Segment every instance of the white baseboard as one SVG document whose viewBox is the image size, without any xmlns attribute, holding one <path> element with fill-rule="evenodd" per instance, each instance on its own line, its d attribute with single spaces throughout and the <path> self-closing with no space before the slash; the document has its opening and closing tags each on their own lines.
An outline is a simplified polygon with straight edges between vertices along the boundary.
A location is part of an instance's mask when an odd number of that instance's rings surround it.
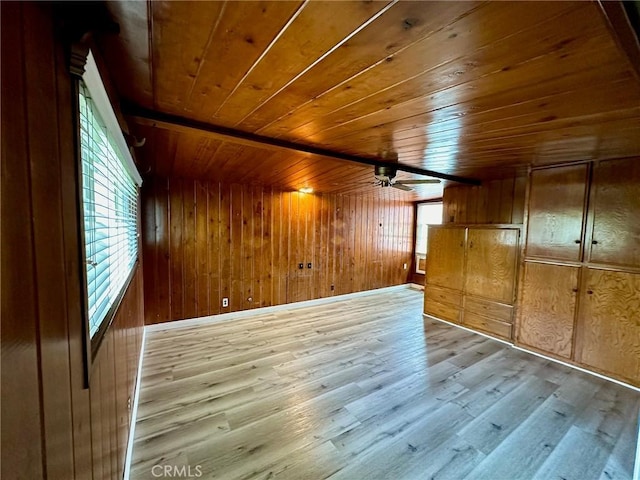
<svg viewBox="0 0 640 480">
<path fill-rule="evenodd" d="M 640 480 L 640 411 L 638 415 L 637 428 L 638 429 L 637 436 L 637 442 L 636 449 L 635 464 L 633 480 Z"/>
<path fill-rule="evenodd" d="M 143 360 L 146 340 L 146 328 L 143 328 L 141 347 L 138 366 L 134 398 L 132 406 L 132 410 L 130 427 L 127 448 L 125 459 L 125 464 L 123 478 L 125 480 L 129 480 L 130 476 L 130 470 L 132 459 L 132 454 L 135 435 L 135 429 L 137 418 L 142 371 Z"/>
<path fill-rule="evenodd" d="M 184 320 L 156 324 L 144 327 L 140 355 L 137 372 L 137 376 L 126 456 L 123 480 L 129 480 L 136 423 L 143 363 L 147 331 L 153 331 L 182 328 L 189 326 L 204 325 L 243 318 L 291 309 L 321 305 L 376 294 L 383 292 L 396 291 L 409 288 L 417 290 L 424 290 L 423 286 L 418 284 L 411 283 L 400 285 L 306 301 L 223 314 Z M 533 351 L 517 346 L 512 343 L 430 315 L 423 314 L 423 317 L 432 319 L 459 328 L 504 344 L 516 349 L 566 366 L 615 383 L 639 392 L 640 389 L 620 381 Z M 640 480 L 640 415 L 637 423 L 639 428 L 633 479 Z"/>
<path fill-rule="evenodd" d="M 627 388 L 640 392 L 640 388 L 636 387 L 632 385 L 596 372 L 591 371 L 576 365 L 568 363 L 563 361 L 516 345 L 511 342 L 501 339 L 492 336 L 466 327 L 461 325 L 437 318 L 423 313 L 423 317 L 431 319 L 448 324 L 455 327 L 486 337 L 509 346 L 513 348 L 538 357 L 558 363 L 563 365 L 606 380 L 620 385 Z"/>
<path fill-rule="evenodd" d="M 146 326 L 145 329 L 151 332 L 156 331 L 182 328 L 194 326 L 207 325 L 220 322 L 240 319 L 258 315 L 264 315 L 275 312 L 293 309 L 322 305 L 370 295 L 375 295 L 384 292 L 388 292 L 401 290 L 409 288 L 416 284 L 402 284 L 383 288 L 327 297 L 304 301 L 240 311 L 202 317 L 160 323 Z"/>
<path fill-rule="evenodd" d="M 423 313 L 423 317 L 427 318 L 456 327 L 469 332 L 482 336 L 500 343 L 513 347 L 514 346 L 511 342 L 483 333 L 458 324 L 435 317 L 428 314 Z"/>
<path fill-rule="evenodd" d="M 612 382 L 636 391 L 640 391 L 640 388 L 634 386 L 592 371 L 587 370 L 578 366 L 564 362 L 560 360 L 517 346 L 510 342 L 490 336 L 454 323 L 437 318 L 427 314 L 423 314 L 423 317 L 435 320 L 476 334 L 481 335 L 496 341 L 507 345 L 513 348 L 560 364 Z M 633 476 L 633 480 L 640 480 L 640 412 L 638 413 L 637 428 L 638 428 L 636 450 Z"/>
</svg>

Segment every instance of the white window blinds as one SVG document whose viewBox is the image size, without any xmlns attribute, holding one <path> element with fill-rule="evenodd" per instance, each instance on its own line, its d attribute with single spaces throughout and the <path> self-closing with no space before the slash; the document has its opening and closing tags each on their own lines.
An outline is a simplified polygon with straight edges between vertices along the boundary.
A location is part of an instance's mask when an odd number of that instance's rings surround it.
<svg viewBox="0 0 640 480">
<path fill-rule="evenodd" d="M 79 91 L 81 160 L 82 164 L 82 186 L 86 264 L 86 278 L 89 331 L 92 338 L 100 329 L 109 311 L 119 296 L 136 262 L 138 253 L 137 212 L 138 186 L 125 167 L 126 163 L 114 135 L 107 127 L 86 83 L 80 80 Z"/>
</svg>

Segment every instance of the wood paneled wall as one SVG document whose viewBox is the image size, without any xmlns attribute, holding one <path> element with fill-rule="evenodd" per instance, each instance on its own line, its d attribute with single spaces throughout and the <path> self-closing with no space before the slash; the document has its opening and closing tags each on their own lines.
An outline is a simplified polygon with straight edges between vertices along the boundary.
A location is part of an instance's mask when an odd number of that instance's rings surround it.
<svg viewBox="0 0 640 480">
<path fill-rule="evenodd" d="M 131 418 L 130 404 L 132 407 L 141 344 L 144 313 L 143 295 L 143 274 L 139 267 L 121 303 L 115 318 L 102 343 L 94 361 L 91 374 L 88 405 L 91 418 L 91 437 L 89 443 L 75 447 L 82 449 L 82 458 L 86 461 L 85 468 L 89 468 L 89 458 L 94 479 L 102 478 L 107 479 L 122 478 Z"/>
<path fill-rule="evenodd" d="M 443 212 L 443 223 L 462 224 L 522 224 L 524 218 L 526 177 L 519 177 L 485 181 L 481 186 L 468 186 L 464 185 L 447 187 L 444 191 L 443 201 L 444 205 Z"/>
<path fill-rule="evenodd" d="M 410 272 L 413 231 L 413 205 L 405 202 L 383 201 L 368 197 L 303 194 L 296 192 L 282 192 L 265 187 L 176 179 L 150 178 L 143 185 L 143 251 L 145 266 L 145 317 L 147 323 L 156 323 L 306 300 L 406 283 Z M 229 297 L 229 308 L 222 308 L 222 297 Z"/>
<path fill-rule="evenodd" d="M 80 263 L 77 223 L 78 219 L 71 86 L 64 53 L 55 28 L 50 4 L 23 2 L 1 2 L 2 92 L 2 243 L 1 432 L 2 439 L 1 476 L 7 479 L 86 479 L 121 478 L 129 423 L 128 398 L 132 396 L 142 331 L 142 275 L 137 273 L 105 338 L 91 369 L 90 388 L 84 388 Z"/>
</svg>

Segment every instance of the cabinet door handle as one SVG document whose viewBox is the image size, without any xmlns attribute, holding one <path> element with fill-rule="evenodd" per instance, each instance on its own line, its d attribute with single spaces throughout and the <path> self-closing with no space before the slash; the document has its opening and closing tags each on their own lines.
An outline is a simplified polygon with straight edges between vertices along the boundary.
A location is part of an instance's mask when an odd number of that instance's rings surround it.
<svg viewBox="0 0 640 480">
<path fill-rule="evenodd" d="M 473 243 L 471 240 L 470 245 L 469 249 L 470 248 L 473 248 Z"/>
<path fill-rule="evenodd" d="M 575 240 L 574 243 L 579 244 L 581 243 L 581 240 L 577 239 L 579 240 Z"/>
<path fill-rule="evenodd" d="M 460 247 L 463 247 L 464 246 L 464 242 L 460 242 Z"/>
<path fill-rule="evenodd" d="M 593 290 L 587 290 L 587 294 L 591 295 L 592 294 L 594 293 Z"/>
<path fill-rule="evenodd" d="M 598 241 L 597 240 L 593 240 L 592 243 L 593 245 L 597 245 L 598 243 Z"/>
<path fill-rule="evenodd" d="M 578 289 L 579 288 L 576 287 L 572 288 L 572 291 L 575 293 L 579 292 L 578 291 Z"/>
</svg>

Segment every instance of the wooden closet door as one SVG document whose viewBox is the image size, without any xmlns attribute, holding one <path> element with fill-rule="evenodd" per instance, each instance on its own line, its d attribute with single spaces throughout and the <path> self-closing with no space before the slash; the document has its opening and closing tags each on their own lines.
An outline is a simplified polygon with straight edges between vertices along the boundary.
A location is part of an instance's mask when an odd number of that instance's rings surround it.
<svg viewBox="0 0 640 480">
<path fill-rule="evenodd" d="M 463 284 L 464 262 L 465 234 L 465 228 L 433 226 L 429 226 L 426 283 L 456 290 L 462 290 Z"/>
<path fill-rule="evenodd" d="M 531 173 L 531 181 L 527 238 L 526 255 L 551 259 L 571 261 L 579 261 L 581 256 L 582 229 L 584 213 L 584 203 L 587 186 L 588 165 L 576 165 L 573 166 L 536 170 Z"/>
<path fill-rule="evenodd" d="M 543 264 L 526 262 L 523 278 L 522 296 L 520 303 L 519 321 L 517 338 L 519 343 L 567 358 L 571 358 L 575 311 L 577 296 L 579 267 Z"/>
<path fill-rule="evenodd" d="M 628 380 L 635 385 L 640 385 L 640 274 L 602 270 L 589 268 L 587 271 L 580 304 L 579 321 L 576 349 L 576 360 L 590 366 Z"/>
<path fill-rule="evenodd" d="M 600 162 L 594 169 L 591 203 L 594 217 L 592 239 L 590 249 L 590 262 L 635 267 L 640 268 L 640 158 Z"/>
<path fill-rule="evenodd" d="M 466 270 L 465 293 L 482 297 L 503 303 L 512 304 L 514 299 L 514 295 L 516 264 L 517 259 L 519 230 L 502 228 L 482 229 L 469 228 L 467 243 L 467 261 Z"/>
</svg>

